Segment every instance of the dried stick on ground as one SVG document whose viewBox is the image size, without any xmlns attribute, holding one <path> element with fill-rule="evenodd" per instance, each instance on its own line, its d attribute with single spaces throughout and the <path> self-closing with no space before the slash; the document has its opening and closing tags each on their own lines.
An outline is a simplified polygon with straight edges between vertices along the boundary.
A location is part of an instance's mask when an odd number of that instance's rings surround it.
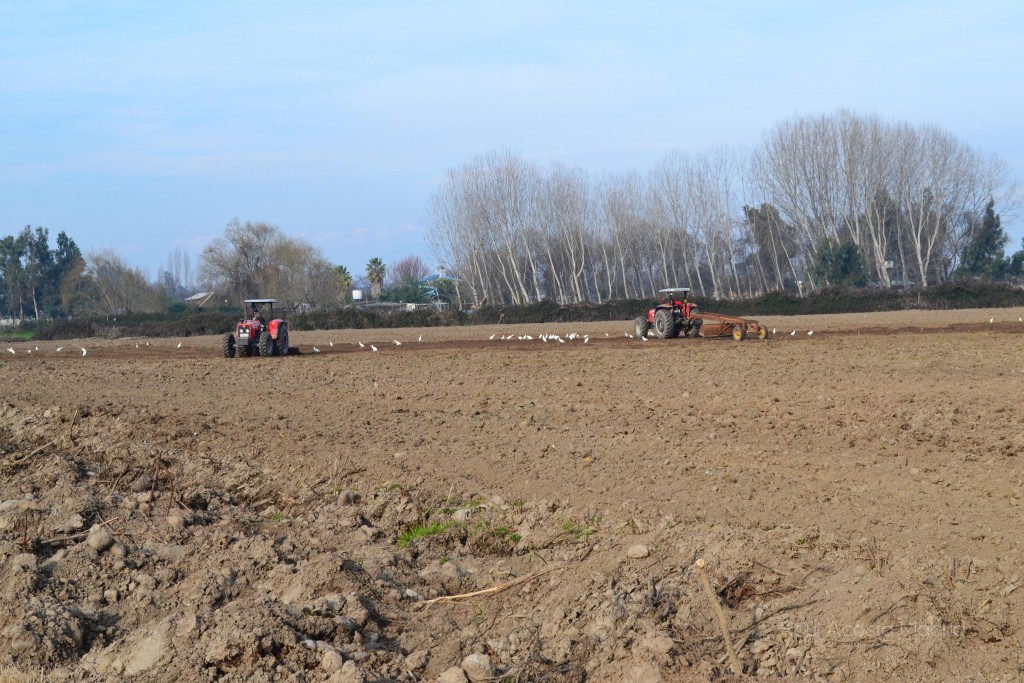
<svg viewBox="0 0 1024 683">
<path fill-rule="evenodd" d="M 436 603 L 445 602 L 454 602 L 459 600 L 495 594 L 516 586 L 533 580 L 543 575 L 565 567 L 563 566 L 555 566 L 527 575 L 499 585 L 473 592 L 455 595 L 446 596 L 442 596 L 417 603 L 420 606 L 428 606 Z"/>
<path fill-rule="evenodd" d="M 694 565 L 706 594 L 716 614 L 722 633 L 731 667 L 736 675 L 742 675 L 742 670 L 731 642 L 728 625 L 723 612 L 719 603 L 718 598 L 711 586 L 704 568 L 705 564 L 704 558 L 699 558 Z"/>
<path fill-rule="evenodd" d="M 88 536 L 91 532 L 92 529 L 67 536 L 46 539 L 40 542 L 47 545 L 60 542 L 64 542 Z M 102 527 L 107 526 L 120 519 L 120 516 L 116 516 L 99 523 L 98 526 Z M 2 683 L 2 679 L 0 679 L 0 683 Z"/>
</svg>

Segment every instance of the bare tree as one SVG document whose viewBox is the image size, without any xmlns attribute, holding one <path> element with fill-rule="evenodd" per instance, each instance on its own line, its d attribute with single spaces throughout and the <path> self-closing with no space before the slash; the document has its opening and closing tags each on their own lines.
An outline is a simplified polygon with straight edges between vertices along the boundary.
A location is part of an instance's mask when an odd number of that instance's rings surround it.
<svg viewBox="0 0 1024 683">
<path fill-rule="evenodd" d="M 193 293 L 196 286 L 196 279 L 191 260 L 191 255 L 180 246 L 177 246 L 172 253 L 168 255 L 168 260 L 165 268 L 158 272 L 157 280 L 160 285 L 164 287 L 170 297 L 176 299 L 183 299 Z"/>
<path fill-rule="evenodd" d="M 224 236 L 211 243 L 203 252 L 199 271 L 202 278 L 216 288 L 222 288 L 232 297 L 239 299 L 273 296 L 294 309 L 303 306 L 317 307 L 331 303 L 338 299 L 338 284 L 333 265 L 324 257 L 319 249 L 300 239 L 287 237 L 275 226 L 260 222 L 242 224 L 236 218 L 226 226 Z"/>
<path fill-rule="evenodd" d="M 280 230 L 275 226 L 260 222 L 247 222 L 243 224 L 236 218 L 226 226 L 224 236 L 213 241 L 203 252 L 200 267 L 200 276 L 225 289 L 230 296 L 237 299 L 255 298 L 268 296 L 268 289 L 272 275 L 270 269 L 273 263 L 272 251 L 275 243 L 281 236 Z"/>
<path fill-rule="evenodd" d="M 418 282 L 432 273 L 432 269 L 424 262 L 422 258 L 416 255 L 410 255 L 390 265 L 387 270 L 386 286 L 391 287 L 405 283 L 412 282 Z"/>
<path fill-rule="evenodd" d="M 848 240 L 858 249 L 876 282 L 884 285 L 911 280 L 924 284 L 949 278 L 990 197 L 996 197 L 1002 211 L 1012 213 L 1021 198 L 998 158 L 984 156 L 938 128 L 886 121 L 841 109 L 833 114 L 792 118 L 773 126 L 750 155 L 719 147 L 703 153 L 670 152 L 649 174 L 606 175 L 593 183 L 584 172 L 555 164 L 543 169 L 506 151 L 482 155 L 449 172 L 431 201 L 429 239 L 436 257 L 456 276 L 461 297 L 521 304 L 545 296 L 565 301 L 651 296 L 660 285 L 684 283 L 706 296 L 746 295 L 805 282 L 815 290 L 818 254 Z"/>
<path fill-rule="evenodd" d="M 95 312 L 110 315 L 135 312 L 154 312 L 162 309 L 165 301 L 162 291 L 148 281 L 142 269 L 129 267 L 120 256 L 110 249 L 87 254 L 85 276 L 87 282 L 85 286 L 86 297 L 90 309 Z"/>
</svg>

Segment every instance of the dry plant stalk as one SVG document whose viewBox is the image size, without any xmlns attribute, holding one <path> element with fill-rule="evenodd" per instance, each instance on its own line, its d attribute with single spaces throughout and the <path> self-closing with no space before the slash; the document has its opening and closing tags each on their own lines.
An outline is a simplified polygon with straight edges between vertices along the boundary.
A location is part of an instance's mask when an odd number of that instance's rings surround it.
<svg viewBox="0 0 1024 683">
<path fill-rule="evenodd" d="M 0 683 L 43 683 L 47 680 L 42 673 L 36 672 L 27 672 L 12 667 L 4 666 L 0 668 Z"/>
<path fill-rule="evenodd" d="M 702 558 L 698 558 L 694 564 L 703 587 L 717 617 L 720 627 L 731 667 L 736 675 L 742 675 L 742 669 L 730 639 L 728 625 L 716 594 L 712 588 L 704 568 L 706 561 Z"/>
<path fill-rule="evenodd" d="M 495 594 L 519 585 L 533 580 L 541 576 L 556 570 L 565 568 L 563 566 L 554 566 L 489 588 L 462 594 L 446 596 L 442 596 L 417 603 L 420 606 L 428 606 L 436 603 L 447 602 L 455 602 L 459 600 Z"/>
<path fill-rule="evenodd" d="M 47 545 L 55 543 L 69 541 L 88 536 L 91 532 L 91 529 L 71 535 L 60 537 L 55 537 L 41 541 L 41 543 Z M 99 523 L 98 526 L 101 527 L 107 526 L 120 519 L 120 516 L 116 516 Z"/>
</svg>

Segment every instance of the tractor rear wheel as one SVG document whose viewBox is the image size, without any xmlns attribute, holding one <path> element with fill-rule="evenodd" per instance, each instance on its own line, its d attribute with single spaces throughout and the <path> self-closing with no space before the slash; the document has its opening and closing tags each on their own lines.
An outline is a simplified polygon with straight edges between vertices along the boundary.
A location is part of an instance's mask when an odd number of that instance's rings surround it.
<svg viewBox="0 0 1024 683">
<path fill-rule="evenodd" d="M 655 315 L 654 327 L 657 338 L 666 339 L 677 337 L 678 332 L 672 311 L 666 308 L 658 310 Z"/>
<path fill-rule="evenodd" d="M 732 337 L 737 341 L 743 341 L 746 336 L 746 330 L 744 325 L 734 325 L 732 332 Z"/>
<path fill-rule="evenodd" d="M 289 343 L 287 327 L 282 324 L 278 329 L 278 334 L 277 339 L 275 342 L 275 355 L 288 356 L 289 352 Z"/>
<path fill-rule="evenodd" d="M 636 318 L 635 323 L 635 333 L 636 337 L 641 338 L 647 337 L 651 327 L 650 323 L 646 317 L 641 316 Z"/>
<path fill-rule="evenodd" d="M 224 358 L 234 358 L 236 354 L 235 340 L 232 333 L 227 333 L 223 335 L 221 345 Z"/>
<path fill-rule="evenodd" d="M 258 346 L 260 356 L 265 357 L 271 357 L 274 353 L 274 341 L 269 331 L 265 330 L 261 334 L 259 339 Z"/>
</svg>

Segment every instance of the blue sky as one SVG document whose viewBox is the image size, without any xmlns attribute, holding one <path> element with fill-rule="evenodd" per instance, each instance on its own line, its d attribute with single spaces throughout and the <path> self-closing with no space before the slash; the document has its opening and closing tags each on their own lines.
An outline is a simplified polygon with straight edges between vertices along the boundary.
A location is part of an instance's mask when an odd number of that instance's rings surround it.
<svg viewBox="0 0 1024 683">
<path fill-rule="evenodd" d="M 1024 180 L 1024 8 L 1020 1 L 932 2 L 479 2 L 191 2 L 0 0 L 0 234 L 10 234 L 29 224 L 67 231 L 85 251 L 110 247 L 154 275 L 177 245 L 197 254 L 233 218 L 270 222 L 321 247 L 328 258 L 359 273 L 373 255 L 390 262 L 414 253 L 433 263 L 423 237 L 426 205 L 446 169 L 504 146 L 540 162 L 559 161 L 597 172 L 646 171 L 670 149 L 701 150 L 716 144 L 751 146 L 773 124 L 795 114 L 829 113 L 842 106 L 888 119 L 940 125 L 976 148 L 1002 156 L 1018 180 Z M 1003 216 L 1015 250 L 1024 234 L 1020 217 Z"/>
</svg>

